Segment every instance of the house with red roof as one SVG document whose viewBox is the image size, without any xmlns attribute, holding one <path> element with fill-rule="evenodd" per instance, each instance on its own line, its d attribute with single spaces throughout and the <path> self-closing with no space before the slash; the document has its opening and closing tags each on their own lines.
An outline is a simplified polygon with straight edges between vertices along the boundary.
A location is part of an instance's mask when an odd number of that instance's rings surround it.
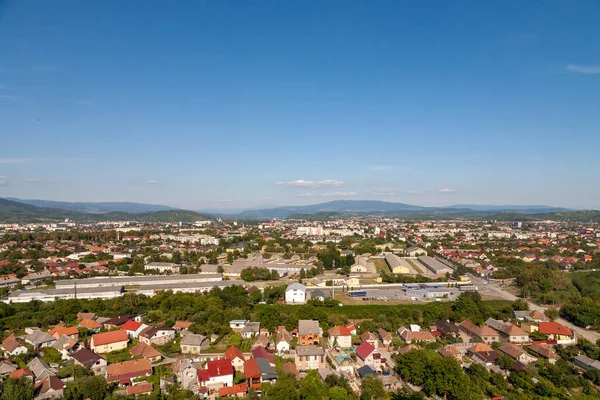
<svg viewBox="0 0 600 400">
<path fill-rule="evenodd" d="M 274 367 L 275 365 L 274 357 L 265 348 L 261 346 L 259 346 L 252 350 L 252 355 L 255 359 L 262 358 L 268 360 L 269 364 Z"/>
<path fill-rule="evenodd" d="M 79 339 L 79 332 L 76 326 L 70 327 L 66 327 L 58 325 L 57 325 L 48 332 L 51 335 L 56 339 L 58 339 L 63 335 L 68 337 L 76 341 Z"/>
<path fill-rule="evenodd" d="M 237 347 L 233 345 L 227 349 L 224 354 L 225 359 L 229 360 L 234 369 L 241 372 L 244 370 L 244 364 L 246 360 L 244 355 L 242 351 Z"/>
<path fill-rule="evenodd" d="M 247 386 L 255 389 L 260 388 L 262 381 L 262 375 L 256 359 L 252 358 L 245 361 L 243 370 L 246 380 Z"/>
<path fill-rule="evenodd" d="M 222 359 L 216 359 L 207 362 L 206 369 L 198 370 L 198 382 L 201 387 L 205 387 L 210 390 L 217 390 L 224 386 L 233 386 L 233 382 L 234 370 L 229 360 L 224 358 Z"/>
<path fill-rule="evenodd" d="M 130 385 L 133 379 L 146 376 L 150 376 L 152 373 L 152 367 L 150 361 L 143 359 L 136 359 L 108 365 L 106 369 L 106 379 L 108 383 L 115 382 L 119 382 L 120 385 Z"/>
<path fill-rule="evenodd" d="M 356 348 L 356 355 L 363 361 L 365 365 L 368 365 L 376 369 L 380 368 L 382 362 L 385 362 L 385 359 L 374 346 L 370 343 L 365 341 L 361 343 L 361 345 Z"/>
<path fill-rule="evenodd" d="M 126 396 L 134 396 L 145 394 L 150 394 L 153 390 L 153 384 L 151 383 L 139 383 L 139 384 L 132 386 L 129 387 L 125 390 L 123 394 Z"/>
<path fill-rule="evenodd" d="M 494 364 L 500 356 L 500 355 L 496 352 L 488 345 L 484 343 L 479 343 L 474 345 L 467 349 L 467 354 L 475 361 L 486 366 L 490 366 Z"/>
<path fill-rule="evenodd" d="M 143 330 L 144 330 L 149 327 L 148 326 L 142 322 L 138 322 L 134 320 L 128 320 L 127 322 L 120 327 L 120 329 L 126 331 L 128 336 L 133 339 L 137 338 Z"/>
<path fill-rule="evenodd" d="M 96 332 L 96 333 L 100 331 L 102 327 L 102 325 L 96 321 L 91 319 L 83 319 L 79 322 L 78 327 L 81 328 L 87 329 L 92 332 Z"/>
<path fill-rule="evenodd" d="M 539 322 L 538 327 L 538 332 L 544 335 L 546 335 L 548 340 L 556 340 L 558 344 L 572 344 L 576 343 L 575 334 L 568 328 L 561 324 L 557 322 Z"/>
<path fill-rule="evenodd" d="M 352 336 L 355 336 L 357 334 L 357 330 L 355 325 L 354 322 L 349 322 L 346 326 L 351 333 Z"/>
<path fill-rule="evenodd" d="M 493 329 L 487 326 L 480 327 L 465 319 L 459 326 L 459 330 L 464 333 L 473 338 L 479 337 L 484 343 L 489 344 L 495 342 L 499 342 L 499 334 Z"/>
<path fill-rule="evenodd" d="M 346 326 L 340 325 L 342 326 L 336 326 L 328 330 L 329 335 L 328 338 L 329 345 L 333 348 L 337 346 L 343 348 L 348 348 L 352 347 L 352 335 L 350 330 Z"/>
<path fill-rule="evenodd" d="M 125 349 L 127 345 L 129 339 L 126 331 L 122 330 L 118 330 L 114 331 L 106 332 L 92 335 L 92 338 L 90 342 L 90 350 L 91 350 L 98 354 L 121 350 Z"/>
<path fill-rule="evenodd" d="M 13 333 L 6 338 L 2 342 L 1 347 L 4 352 L 4 356 L 15 356 L 27 353 L 28 349 L 17 341 Z"/>
<path fill-rule="evenodd" d="M 247 392 L 249 387 L 244 383 L 236 385 L 230 386 L 224 386 L 218 390 L 219 397 L 233 397 L 242 398 L 246 397 Z"/>
</svg>

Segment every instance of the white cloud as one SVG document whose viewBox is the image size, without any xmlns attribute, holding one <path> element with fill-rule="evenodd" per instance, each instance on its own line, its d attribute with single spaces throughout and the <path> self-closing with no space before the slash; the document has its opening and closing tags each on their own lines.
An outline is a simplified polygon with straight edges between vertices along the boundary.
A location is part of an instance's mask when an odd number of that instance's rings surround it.
<svg viewBox="0 0 600 400">
<path fill-rule="evenodd" d="M 371 165 L 367 168 L 374 171 L 388 171 L 394 169 L 394 166 L 388 165 Z"/>
<path fill-rule="evenodd" d="M 0 158 L 0 164 L 24 164 L 32 161 L 31 159 L 25 158 Z"/>
<path fill-rule="evenodd" d="M 579 65 L 570 64 L 566 67 L 568 71 L 586 74 L 600 74 L 600 65 L 587 66 L 583 66 Z"/>
<path fill-rule="evenodd" d="M 409 190 L 407 193 L 411 195 L 419 195 L 424 194 L 428 191 L 422 190 Z"/>
<path fill-rule="evenodd" d="M 159 184 L 160 182 L 156 180 L 150 180 L 146 183 L 153 185 L 154 184 Z"/>
<path fill-rule="evenodd" d="M 456 191 L 455 189 L 445 188 L 441 188 L 443 189 L 439 189 L 439 193 L 455 193 Z"/>
<path fill-rule="evenodd" d="M 0 175 L 0 186 L 3 185 L 7 184 L 6 183 L 6 177 L 4 175 Z"/>
<path fill-rule="evenodd" d="M 281 181 L 276 182 L 276 185 L 294 187 L 316 188 L 325 187 L 336 187 L 343 186 L 344 182 L 336 180 L 327 180 L 318 181 L 304 180 L 298 180 L 285 182 Z"/>
<path fill-rule="evenodd" d="M 301 193 L 296 196 L 300 197 L 353 197 L 358 195 L 358 193 L 356 192 L 333 192 L 329 193 Z"/>
</svg>

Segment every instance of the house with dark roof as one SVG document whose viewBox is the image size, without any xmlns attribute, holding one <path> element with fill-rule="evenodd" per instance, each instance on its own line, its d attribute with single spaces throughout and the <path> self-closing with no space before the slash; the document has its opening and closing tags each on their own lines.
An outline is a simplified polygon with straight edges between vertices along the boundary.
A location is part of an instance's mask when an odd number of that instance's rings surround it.
<svg viewBox="0 0 600 400">
<path fill-rule="evenodd" d="M 257 358 L 256 361 L 258 365 L 261 374 L 261 378 L 262 382 L 266 382 L 275 383 L 277 379 L 277 374 L 275 370 L 273 365 L 271 365 L 267 359 L 263 358 Z"/>
<path fill-rule="evenodd" d="M 129 320 L 131 319 L 131 315 L 122 315 L 124 316 L 119 316 L 111 318 L 108 319 L 103 321 L 102 323 L 105 329 L 110 330 L 119 328 L 123 325 Z"/>
<path fill-rule="evenodd" d="M 65 385 L 58 377 L 51 375 L 36 381 L 34 388 L 35 400 L 51 399 L 55 399 L 63 397 Z"/>
<path fill-rule="evenodd" d="M 275 366 L 275 362 L 274 358 L 264 347 L 260 346 L 252 350 L 252 355 L 255 359 L 262 358 L 266 359 L 273 366 Z"/>
<path fill-rule="evenodd" d="M 148 345 L 163 345 L 175 339 L 176 332 L 173 328 L 152 327 L 148 327 L 139 334 L 139 341 Z"/>
<path fill-rule="evenodd" d="M 107 360 L 103 357 L 96 353 L 86 348 L 82 348 L 71 355 L 71 359 L 73 359 L 75 364 L 91 370 L 95 375 L 104 375 L 106 371 L 107 364 Z"/>
<path fill-rule="evenodd" d="M 457 325 L 447 320 L 437 320 L 435 324 L 437 330 L 444 336 L 450 336 L 457 337 L 459 334 L 459 329 Z"/>
<path fill-rule="evenodd" d="M 467 349 L 467 354 L 475 361 L 486 366 L 490 366 L 494 364 L 500 356 L 500 355 L 496 352 L 488 345 L 484 343 L 479 343 L 474 345 Z"/>
<path fill-rule="evenodd" d="M 369 376 L 376 376 L 376 371 L 369 365 L 363 365 L 363 366 L 357 369 L 357 371 L 361 379 L 366 377 Z"/>
</svg>

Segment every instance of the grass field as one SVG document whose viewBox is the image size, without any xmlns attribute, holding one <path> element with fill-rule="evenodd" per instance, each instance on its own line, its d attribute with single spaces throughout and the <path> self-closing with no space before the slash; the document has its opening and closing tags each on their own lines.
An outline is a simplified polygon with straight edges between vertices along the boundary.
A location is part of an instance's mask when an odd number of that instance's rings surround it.
<svg viewBox="0 0 600 400">
<path fill-rule="evenodd" d="M 388 265 L 384 259 L 374 259 L 374 262 L 377 272 L 381 274 L 382 272 L 386 274 L 391 275 L 392 273 Z"/>
<path fill-rule="evenodd" d="M 425 275 L 424 272 L 421 267 L 422 267 L 420 263 L 414 260 L 410 259 L 406 259 L 406 260 L 414 269 L 418 274 Z"/>
</svg>

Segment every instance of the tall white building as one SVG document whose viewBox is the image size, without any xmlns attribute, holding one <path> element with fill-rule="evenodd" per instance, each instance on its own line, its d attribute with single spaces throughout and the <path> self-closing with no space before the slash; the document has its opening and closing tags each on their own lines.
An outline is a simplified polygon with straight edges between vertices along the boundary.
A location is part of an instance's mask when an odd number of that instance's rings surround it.
<svg viewBox="0 0 600 400">
<path fill-rule="evenodd" d="M 297 304 L 302 304 L 306 302 L 306 286 L 299 283 L 293 283 L 287 287 L 285 294 L 286 303 Z"/>
</svg>

